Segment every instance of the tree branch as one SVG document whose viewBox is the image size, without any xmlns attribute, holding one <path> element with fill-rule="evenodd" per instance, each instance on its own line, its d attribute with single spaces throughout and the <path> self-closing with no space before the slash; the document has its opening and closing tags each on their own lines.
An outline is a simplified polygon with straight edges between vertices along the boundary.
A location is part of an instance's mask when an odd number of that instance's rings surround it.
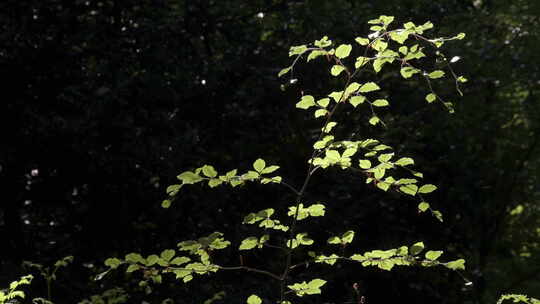
<svg viewBox="0 0 540 304">
<path fill-rule="evenodd" d="M 236 266 L 228 267 L 216 265 L 215 266 L 222 270 L 244 270 L 250 272 L 254 272 L 263 274 L 271 277 L 277 280 L 281 281 L 282 277 L 273 273 L 268 271 L 250 267 L 246 266 Z"/>
</svg>

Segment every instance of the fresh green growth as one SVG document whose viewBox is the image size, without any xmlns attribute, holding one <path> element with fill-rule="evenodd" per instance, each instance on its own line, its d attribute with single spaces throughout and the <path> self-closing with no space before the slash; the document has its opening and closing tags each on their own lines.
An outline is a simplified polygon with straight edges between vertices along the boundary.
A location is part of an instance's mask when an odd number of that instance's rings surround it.
<svg viewBox="0 0 540 304">
<path fill-rule="evenodd" d="M 61 268 L 68 266 L 69 264 L 73 262 L 73 256 L 67 256 L 58 260 L 51 266 L 44 266 L 44 265 L 27 261 L 23 262 L 24 267 L 32 268 L 38 271 L 41 276 L 45 279 L 47 288 L 47 298 L 37 298 L 33 299 L 34 302 L 39 303 L 48 304 L 46 303 L 51 303 L 52 291 L 52 283 L 56 280 L 57 276 L 57 271 Z"/>
<path fill-rule="evenodd" d="M 224 299 L 226 295 L 226 292 L 224 291 L 220 291 L 215 294 L 210 298 L 204 301 L 204 304 L 210 304 L 216 301 L 219 301 Z"/>
<path fill-rule="evenodd" d="M 111 289 L 105 290 L 102 294 L 94 295 L 87 299 L 83 299 L 82 301 L 78 302 L 78 304 L 120 304 L 127 303 L 129 296 L 124 289 L 117 287 Z"/>
<path fill-rule="evenodd" d="M 309 227 L 309 232 L 316 230 L 318 219 L 332 213 L 330 204 L 306 201 L 305 194 L 312 176 L 330 168 L 348 170 L 364 178 L 366 186 L 385 192 L 395 192 L 404 198 L 417 200 L 418 213 L 429 211 L 439 221 L 443 221 L 442 213 L 432 207 L 425 197 L 437 190 L 437 186 L 423 181 L 424 175 L 414 168 L 414 158 L 398 155 L 392 147 L 373 138 L 338 137 L 336 130 L 340 127 L 335 114 L 340 111 L 355 111 L 363 106 L 370 112 L 365 121 L 375 129 L 386 125 L 381 111 L 389 111 L 393 102 L 381 80 L 361 81 L 366 77 L 394 67 L 405 81 L 417 77 L 425 81 L 424 96 L 428 104 L 438 102 L 452 114 L 454 106 L 434 90 L 433 83 L 452 76 L 457 92 L 462 95 L 460 85 L 465 78 L 456 74 L 441 49 L 446 42 L 465 38 L 464 33 L 448 38 L 428 38 L 426 33 L 434 26 L 430 21 L 420 25 L 408 22 L 391 30 L 394 17 L 384 15 L 369 21 L 371 33 L 364 37 L 357 37 L 353 42 L 336 44 L 326 36 L 309 44 L 294 46 L 289 49 L 289 56 L 294 57 L 293 63 L 279 72 L 278 77 L 290 76 L 292 83 L 296 65 L 304 58 L 307 63 L 324 57 L 328 62 L 328 77 L 341 83 L 339 88 L 319 94 L 303 94 L 295 104 L 298 109 L 306 111 L 321 123 L 319 136 L 313 141 L 313 149 L 307 163 L 307 173 L 299 188 L 275 173 L 279 165 L 270 165 L 262 158 L 255 160 L 250 168 L 219 170 L 208 164 L 183 172 L 177 176 L 179 182 L 166 188 L 168 198 L 161 204 L 166 209 L 179 198 L 182 187 L 198 184 L 209 187 L 228 186 L 234 188 L 252 182 L 283 188 L 292 192 L 296 198 L 287 210 L 277 210 L 272 207 L 250 213 L 243 218 L 242 224 L 251 226 L 258 232 L 247 235 L 231 248 L 239 250 L 240 266 L 223 266 L 218 263 L 216 252 L 229 247 L 231 243 L 219 231 L 198 239 L 179 242 L 177 247 L 144 257 L 138 253 L 131 253 L 122 258 L 110 258 L 105 261 L 108 271 L 124 266 L 127 273 L 140 272 L 144 275 L 139 284 L 151 291 L 151 284 L 161 284 L 164 274 L 186 283 L 201 276 L 224 270 L 249 272 L 268 277 L 275 283 L 275 294 L 264 296 L 280 303 L 293 303 L 295 297 L 312 296 L 323 292 L 327 281 L 314 276 L 308 280 L 299 280 L 297 275 L 311 263 L 325 264 L 331 267 L 339 263 L 353 263 L 354 267 L 375 267 L 390 272 L 395 266 L 409 266 L 426 267 L 441 266 L 454 271 L 465 270 L 465 260 L 441 261 L 442 250 L 426 250 L 424 242 L 388 249 L 371 250 L 360 253 L 349 252 L 348 246 L 357 238 L 369 237 L 351 230 L 328 236 L 327 242 L 316 242 L 307 231 L 299 231 L 298 221 L 306 221 L 302 228 Z M 282 269 L 269 269 L 263 266 L 243 264 L 242 255 L 268 248 L 279 249 L 276 259 L 283 259 Z M 262 304 L 261 297 L 247 292 L 246 304 Z M 442 67 L 430 62 L 443 62 Z M 425 66 L 437 66 L 426 71 Z"/>
<path fill-rule="evenodd" d="M 24 291 L 20 290 L 21 285 L 30 285 L 33 279 L 33 275 L 28 275 L 21 277 L 18 281 L 14 281 L 10 283 L 9 287 L 0 291 L 0 304 L 4 304 L 13 303 L 18 299 L 25 299 L 25 295 Z"/>
<path fill-rule="evenodd" d="M 540 304 L 540 300 L 535 298 L 529 297 L 525 295 L 519 294 L 506 294 L 501 296 L 497 302 L 497 304 L 500 304 L 505 303 L 506 300 L 511 300 L 510 304 L 511 303 L 515 303 L 536 304 Z"/>
</svg>

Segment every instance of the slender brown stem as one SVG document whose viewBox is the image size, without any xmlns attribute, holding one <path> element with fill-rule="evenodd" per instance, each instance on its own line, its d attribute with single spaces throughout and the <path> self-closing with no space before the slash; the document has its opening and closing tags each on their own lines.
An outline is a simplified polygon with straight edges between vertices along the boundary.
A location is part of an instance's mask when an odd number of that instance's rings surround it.
<svg viewBox="0 0 540 304">
<path fill-rule="evenodd" d="M 297 195 L 299 195 L 300 192 L 295 188 L 289 184 L 282 181 L 281 180 L 280 184 L 288 188 L 292 191 Z"/>
<path fill-rule="evenodd" d="M 52 301 L 52 289 L 51 284 L 52 286 L 52 281 L 51 277 L 47 277 L 46 279 L 47 291 L 47 299 L 50 301 Z"/>
<path fill-rule="evenodd" d="M 285 293 L 285 286 L 290 269 L 291 271 L 292 253 L 292 248 L 288 244 L 294 237 L 295 230 L 298 219 L 299 208 L 307 187 L 312 176 L 319 167 L 314 167 L 313 162 L 314 157 L 317 155 L 318 151 L 314 149 L 311 155 L 310 160 L 305 179 L 301 188 L 297 193 L 295 213 L 291 223 L 289 236 L 286 240 L 287 253 L 285 266 L 282 276 L 281 274 L 280 295 L 280 302 L 283 302 Z M 362 68 L 361 66 L 352 73 L 347 71 L 347 78 L 342 95 L 328 115 L 319 134 L 317 141 L 321 140 L 325 132 L 326 127 L 330 121 L 345 96 L 345 92 L 352 79 Z M 368 44 L 364 52 L 364 58 L 374 41 L 384 36 L 384 34 Z"/>
<path fill-rule="evenodd" d="M 220 270 L 241 270 L 263 274 L 273 278 L 277 280 L 281 280 L 281 276 L 280 276 L 269 271 L 242 265 L 240 266 L 222 266 L 214 264 L 209 264 L 211 265 L 207 265 L 207 268 L 203 270 L 198 270 L 190 268 L 180 267 L 172 267 L 170 266 L 165 268 L 168 272 L 176 270 L 186 270 L 192 272 L 190 273 L 195 273 L 213 270 L 219 269 Z M 154 269 L 151 267 L 147 267 L 141 266 L 142 269 Z"/>
<path fill-rule="evenodd" d="M 246 266 L 238 266 L 228 267 L 216 265 L 215 266 L 222 270 L 244 270 L 250 272 L 254 272 L 263 274 L 271 277 L 277 280 L 282 280 L 282 277 L 273 273 L 268 271 L 250 267 Z"/>
<path fill-rule="evenodd" d="M 273 245 L 267 244 L 269 243 L 264 243 L 263 246 L 271 248 L 279 249 L 281 250 L 285 250 L 286 252 L 287 248 L 279 246 Z"/>
<path fill-rule="evenodd" d="M 314 167 L 312 160 L 317 155 L 317 150 L 314 150 L 311 155 L 309 164 L 305 179 L 302 186 L 300 190 L 297 194 L 296 203 L 295 213 L 290 226 L 290 231 L 289 236 L 286 240 L 287 254 L 285 267 L 282 275 L 281 276 L 280 296 L 281 302 L 284 300 L 286 279 L 289 273 L 292 260 L 292 253 L 293 249 L 289 246 L 289 242 L 293 240 L 299 212 L 301 202 L 312 176 L 315 172 L 318 167 Z M 319 134 L 317 141 L 321 140 L 324 134 L 324 130 L 330 121 L 333 115 L 339 106 L 340 103 L 345 96 L 345 91 L 351 81 L 352 75 L 348 74 L 347 80 L 343 90 L 343 94 L 342 95 L 328 115 L 321 131 Z"/>
</svg>

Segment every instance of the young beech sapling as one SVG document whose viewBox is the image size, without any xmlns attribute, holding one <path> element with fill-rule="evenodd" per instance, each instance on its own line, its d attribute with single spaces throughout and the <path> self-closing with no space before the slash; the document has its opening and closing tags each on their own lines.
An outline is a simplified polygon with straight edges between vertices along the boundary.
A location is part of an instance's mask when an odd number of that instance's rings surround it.
<svg viewBox="0 0 540 304">
<path fill-rule="evenodd" d="M 289 49 L 289 56 L 294 58 L 291 65 L 278 72 L 279 77 L 289 76 L 288 83 L 293 83 L 295 67 L 304 59 L 309 62 L 324 58 L 329 78 L 336 78 L 342 85 L 334 91 L 301 96 L 296 103 L 297 108 L 306 111 L 321 123 L 320 132 L 314 141 L 304 180 L 296 187 L 287 179 L 277 174 L 280 167 L 259 158 L 247 170 L 231 169 L 221 172 L 209 163 L 178 175 L 179 183 L 169 186 L 166 191 L 169 197 L 161 203 L 163 208 L 170 208 L 183 187 L 199 184 L 212 188 L 219 187 L 238 187 L 250 183 L 267 184 L 272 187 L 283 186 L 284 191 L 292 191 L 296 198 L 294 204 L 283 209 L 272 206 L 262 210 L 255 210 L 245 216 L 242 223 L 256 228 L 238 244 L 234 244 L 239 253 L 278 247 L 275 259 L 282 259 L 281 268 L 275 269 L 259 265 L 241 265 L 225 266 L 218 262 L 215 252 L 232 245 L 220 231 L 198 239 L 179 242 L 177 248 L 163 250 L 158 254 L 144 256 L 138 253 L 130 253 L 121 258 L 109 258 L 104 263 L 112 270 L 125 264 L 127 273 L 142 272 L 141 285 L 151 292 L 151 285 L 161 283 L 163 275 L 169 274 L 186 284 L 198 277 L 220 271 L 242 271 L 247 275 L 260 275 L 268 277 L 275 285 L 275 295 L 263 295 L 276 303 L 294 303 L 296 297 L 306 297 L 323 293 L 327 280 L 315 275 L 306 281 L 297 279 L 302 267 L 312 263 L 320 263 L 332 268 L 338 261 L 354 263 L 354 267 L 375 267 L 388 272 L 396 266 L 410 266 L 427 267 L 442 266 L 454 271 L 464 270 L 465 260 L 440 261 L 443 250 L 427 250 L 422 241 L 389 249 L 372 250 L 363 252 L 347 252 L 347 245 L 354 241 L 355 231 L 351 230 L 335 235 L 329 235 L 326 243 L 316 244 L 307 231 L 317 231 L 317 220 L 332 211 L 325 203 L 306 201 L 305 194 L 312 176 L 332 167 L 340 168 L 365 177 L 366 183 L 374 185 L 383 192 L 393 191 L 417 199 L 418 212 L 431 214 L 442 222 L 442 214 L 426 201 L 429 194 L 437 189 L 434 184 L 423 182 L 423 174 L 413 168 L 414 160 L 408 156 L 397 156 L 392 147 L 372 138 L 339 138 L 334 131 L 340 127 L 335 114 L 339 111 L 356 111 L 363 106 L 370 113 L 366 120 L 374 129 L 385 125 L 379 113 L 381 109 L 390 107 L 393 101 L 387 97 L 384 82 L 376 77 L 381 70 L 394 68 L 405 81 L 415 78 L 425 81 L 425 98 L 428 104 L 439 103 L 452 114 L 454 106 L 434 90 L 432 83 L 449 76 L 453 81 L 458 94 L 462 95 L 460 84 L 467 81 L 465 77 L 457 75 L 451 66 L 457 57 L 449 59 L 441 52 L 445 43 L 465 38 L 463 33 L 450 37 L 429 38 L 427 32 L 434 27 L 430 21 L 419 25 L 409 22 L 391 29 L 394 17 L 384 15 L 369 21 L 371 33 L 364 37 L 358 37 L 349 43 L 336 44 L 326 36 L 309 44 L 294 46 Z M 260 304 L 263 300 L 257 295 L 246 291 L 246 303 Z M 436 67 L 425 70 L 426 65 Z M 374 74 L 374 79 L 364 79 Z M 307 224 L 300 227 L 300 220 Z M 308 247 L 312 250 L 298 250 Z"/>
</svg>

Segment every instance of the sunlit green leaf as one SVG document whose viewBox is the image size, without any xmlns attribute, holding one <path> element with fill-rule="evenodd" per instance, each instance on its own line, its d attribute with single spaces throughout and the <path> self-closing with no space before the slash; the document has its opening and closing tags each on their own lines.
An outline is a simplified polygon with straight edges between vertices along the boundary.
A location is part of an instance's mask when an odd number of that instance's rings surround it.
<svg viewBox="0 0 540 304">
<path fill-rule="evenodd" d="M 384 99 L 379 99 L 375 100 L 372 104 L 373 106 L 380 107 L 384 107 L 389 105 L 388 101 Z"/>
<path fill-rule="evenodd" d="M 147 266 L 151 266 L 157 263 L 159 260 L 160 259 L 158 255 L 153 254 L 147 257 L 145 265 Z"/>
<path fill-rule="evenodd" d="M 351 259 L 356 261 L 361 262 L 367 259 L 365 258 L 367 257 L 362 256 L 364 255 L 359 254 L 355 254 L 350 257 Z"/>
<path fill-rule="evenodd" d="M 423 251 L 425 247 L 423 242 L 417 242 L 409 248 L 409 251 L 411 255 L 416 255 Z"/>
<path fill-rule="evenodd" d="M 260 174 L 258 172 L 254 171 L 248 171 L 248 172 L 242 175 L 242 179 L 247 180 L 254 180 L 260 177 Z"/>
<path fill-rule="evenodd" d="M 423 30 L 425 30 L 432 29 L 434 27 L 433 23 L 429 21 L 425 22 L 422 26 L 419 27 Z"/>
<path fill-rule="evenodd" d="M 352 148 L 348 148 L 342 153 L 341 157 L 344 158 L 349 158 L 355 154 L 356 154 L 357 150 L 358 150 L 357 147 L 350 147 Z"/>
<path fill-rule="evenodd" d="M 164 208 L 168 208 L 170 207 L 172 202 L 171 201 L 171 200 L 166 199 L 162 201 L 161 207 Z"/>
<path fill-rule="evenodd" d="M 130 264 L 126 270 L 126 273 L 130 273 L 135 271 L 141 268 L 142 267 L 136 264 L 131 264 L 131 266 Z"/>
<path fill-rule="evenodd" d="M 465 260 L 463 259 L 457 259 L 459 260 L 452 261 L 445 264 L 444 265 L 448 268 L 452 270 L 465 270 Z"/>
<path fill-rule="evenodd" d="M 412 158 L 404 157 L 402 158 L 401 158 L 395 162 L 396 165 L 405 166 L 414 164 L 414 160 Z"/>
<path fill-rule="evenodd" d="M 338 124 L 335 122 L 330 122 L 321 130 L 325 133 L 327 133 L 331 132 L 331 130 Z"/>
<path fill-rule="evenodd" d="M 347 243 L 351 243 L 354 237 L 355 233 L 354 231 L 350 230 L 343 234 L 341 238 L 341 242 L 344 244 Z"/>
<path fill-rule="evenodd" d="M 288 248 L 294 249 L 298 247 L 298 241 L 295 239 L 289 239 L 286 244 Z"/>
<path fill-rule="evenodd" d="M 280 167 L 275 165 L 271 165 L 271 166 L 266 167 L 262 170 L 261 174 L 268 174 L 273 172 L 279 169 Z"/>
<path fill-rule="evenodd" d="M 173 258 L 175 254 L 175 250 L 171 249 L 167 249 L 163 251 L 162 251 L 160 255 L 161 259 L 162 259 L 168 262 L 169 261 Z"/>
<path fill-rule="evenodd" d="M 189 262 L 190 260 L 190 258 L 183 256 L 179 257 L 175 257 L 170 263 L 170 264 L 175 265 L 181 265 Z"/>
<path fill-rule="evenodd" d="M 434 71 L 428 74 L 428 77 L 432 79 L 437 79 L 443 77 L 445 75 L 444 71 L 440 70 L 435 70 L 437 71 Z"/>
<path fill-rule="evenodd" d="M 346 87 L 345 94 L 348 95 L 355 93 L 360 87 L 360 84 L 356 82 L 352 82 L 347 88 Z"/>
<path fill-rule="evenodd" d="M 324 216 L 325 212 L 325 206 L 322 204 L 314 204 L 307 208 L 310 215 L 316 217 L 320 216 Z"/>
<path fill-rule="evenodd" d="M 417 180 L 413 178 L 402 178 L 404 179 L 399 179 L 397 182 L 397 184 L 402 185 L 406 185 L 413 184 L 417 183 Z"/>
<path fill-rule="evenodd" d="M 443 253 L 443 251 L 427 251 L 425 254 L 426 259 L 431 260 L 437 260 Z"/>
<path fill-rule="evenodd" d="M 311 280 L 308 284 L 309 288 L 314 289 L 318 289 L 327 283 L 325 282 L 327 281 L 320 279 L 313 279 L 315 280 Z M 319 292 L 320 294 L 320 291 Z"/>
<path fill-rule="evenodd" d="M 409 35 L 409 32 L 405 30 L 397 30 L 399 31 L 394 31 L 389 34 L 390 38 L 395 41 L 401 44 L 403 44 L 407 39 Z"/>
<path fill-rule="evenodd" d="M 174 184 L 167 187 L 166 192 L 168 195 L 172 196 L 176 195 L 182 186 L 183 185 L 178 184 Z"/>
<path fill-rule="evenodd" d="M 380 17 L 379 15 L 379 20 L 385 25 L 389 25 L 394 20 L 394 16 L 381 15 Z"/>
<path fill-rule="evenodd" d="M 332 43 L 332 41 L 327 38 L 329 37 L 325 36 L 319 40 L 315 40 L 314 45 L 318 47 L 323 48 L 331 45 Z"/>
<path fill-rule="evenodd" d="M 292 67 L 288 67 L 286 68 L 285 68 L 279 71 L 278 76 L 279 77 L 281 77 L 287 73 L 292 69 Z"/>
<path fill-rule="evenodd" d="M 223 183 L 223 181 L 221 179 L 213 178 L 208 181 L 208 185 L 212 188 L 217 186 Z"/>
<path fill-rule="evenodd" d="M 369 39 L 360 37 L 357 37 L 356 39 L 355 37 L 355 41 L 360 44 L 360 45 L 365 46 L 369 44 Z"/>
<path fill-rule="evenodd" d="M 318 99 L 317 104 L 320 106 L 324 108 L 326 108 L 328 105 L 330 101 L 330 99 L 328 98 L 323 98 L 319 100 Z"/>
<path fill-rule="evenodd" d="M 303 207 L 305 206 L 301 203 L 297 205 L 299 206 L 293 206 L 289 207 L 289 210 L 287 214 L 288 215 L 292 217 L 295 217 L 296 215 L 296 220 L 300 221 L 301 220 L 308 218 L 310 214 L 309 215 L 309 210 L 306 208 Z"/>
<path fill-rule="evenodd" d="M 432 103 L 431 102 L 435 101 L 436 97 L 436 95 L 432 93 L 429 93 L 425 98 L 428 103 Z"/>
<path fill-rule="evenodd" d="M 369 83 L 366 83 L 360 87 L 359 92 L 363 93 L 368 92 L 377 91 L 375 90 L 380 90 L 380 88 L 376 83 L 372 82 L 367 82 Z"/>
<path fill-rule="evenodd" d="M 364 169 L 368 169 L 371 168 L 371 162 L 369 160 L 365 159 L 361 159 L 360 161 L 359 159 L 359 164 L 360 168 Z"/>
<path fill-rule="evenodd" d="M 406 55 L 408 52 L 408 47 L 406 46 L 402 46 L 397 50 L 404 55 Z"/>
<path fill-rule="evenodd" d="M 387 61 L 384 59 L 378 58 L 373 61 L 373 67 L 375 72 L 377 73 L 381 71 L 382 67 Z"/>
<path fill-rule="evenodd" d="M 395 262 L 392 260 L 382 260 L 377 262 L 377 267 L 383 270 L 389 271 L 395 266 Z"/>
<path fill-rule="evenodd" d="M 194 173 L 189 171 L 186 171 L 177 176 L 178 179 L 182 181 L 183 184 L 194 184 L 203 180 L 203 178 L 197 174 Z"/>
<path fill-rule="evenodd" d="M 372 46 L 372 48 L 380 52 L 384 51 L 387 48 L 388 44 L 381 39 L 378 39 L 374 41 L 371 46 Z"/>
<path fill-rule="evenodd" d="M 424 212 L 429 209 L 430 206 L 429 203 L 425 202 L 421 202 L 418 206 L 418 210 L 419 208 L 420 212 Z"/>
<path fill-rule="evenodd" d="M 369 62 L 369 58 L 368 57 L 364 57 L 360 56 L 361 57 L 357 57 L 355 64 L 355 68 L 357 69 L 361 67 L 367 63 Z"/>
<path fill-rule="evenodd" d="M 314 240 L 308 237 L 307 234 L 308 233 L 299 233 L 298 235 L 297 233 L 296 239 L 298 243 L 298 244 L 305 245 L 310 245 L 314 243 Z"/>
<path fill-rule="evenodd" d="M 306 95 L 301 98 L 301 99 L 296 105 L 297 108 L 303 109 L 307 109 L 312 106 L 313 106 L 317 105 L 315 103 L 314 97 L 310 95 Z"/>
<path fill-rule="evenodd" d="M 140 254 L 136 253 L 130 253 L 125 256 L 125 260 L 132 263 L 144 263 L 145 261 L 143 257 Z"/>
<path fill-rule="evenodd" d="M 369 119 L 369 123 L 372 125 L 375 125 L 379 123 L 380 121 L 380 120 L 377 116 L 373 116 Z"/>
<path fill-rule="evenodd" d="M 17 297 L 23 299 L 25 298 L 25 295 L 23 291 L 19 290 L 15 290 L 13 291 L 9 291 L 7 298 L 8 299 L 13 299 Z M 5 303 L 14 303 L 11 301 L 9 301 Z M 2 300 L 1 297 L 0 297 L 0 300 Z M 17 303 L 18 303 L 18 301 L 14 302 Z M 0 294 L 0 296 L 3 295 L 1 294 Z M 2 303 L 4 303 L 3 300 Z M 35 299 L 34 300 L 35 302 Z"/>
<path fill-rule="evenodd" d="M 288 285 L 287 287 L 295 292 L 297 296 L 301 297 L 301 296 L 305 295 L 320 294 L 321 292 L 320 287 L 322 287 L 325 283 L 326 285 L 326 281 L 321 279 L 315 279 L 306 284 L 306 282 L 291 284 L 293 285 Z"/>
<path fill-rule="evenodd" d="M 246 302 L 248 304 L 261 304 L 262 302 L 262 300 L 256 295 L 253 295 L 249 296 Z"/>
<path fill-rule="evenodd" d="M 438 220 L 441 222 L 445 221 L 443 219 L 442 213 L 440 211 L 436 210 L 433 210 L 431 211 L 432 213 L 437 219 Z"/>
<path fill-rule="evenodd" d="M 333 65 L 331 69 L 331 75 L 336 76 L 338 76 L 341 72 L 345 70 L 345 67 L 341 65 Z"/>
<path fill-rule="evenodd" d="M 375 179 L 379 180 L 383 178 L 386 172 L 386 168 L 385 170 L 382 166 L 378 166 L 374 168 L 373 167 L 372 171 L 374 175 Z"/>
<path fill-rule="evenodd" d="M 354 107 L 355 107 L 360 104 L 364 102 L 366 98 L 362 95 L 355 95 L 357 96 L 353 96 L 349 99 L 349 103 Z"/>
<path fill-rule="evenodd" d="M 424 194 L 430 193 L 436 190 L 438 188 L 434 185 L 430 184 L 426 184 L 419 188 L 418 192 Z"/>
<path fill-rule="evenodd" d="M 412 22 L 408 22 L 404 24 L 404 27 L 407 29 L 414 29 L 416 27 L 414 23 Z"/>
<path fill-rule="evenodd" d="M 325 109 L 319 109 L 315 111 L 314 115 L 316 118 L 324 116 L 329 112 Z"/>
<path fill-rule="evenodd" d="M 416 195 L 418 188 L 416 185 L 410 184 L 411 185 L 406 185 L 402 186 L 399 188 L 401 192 L 402 192 L 409 195 L 414 196 Z"/>
<path fill-rule="evenodd" d="M 403 78 L 407 79 L 411 77 L 416 73 L 418 73 L 421 71 L 417 69 L 412 67 L 406 66 L 400 69 L 400 74 L 401 74 Z"/>
<path fill-rule="evenodd" d="M 377 183 L 376 182 L 376 187 L 384 191 L 386 191 L 390 188 L 391 184 L 391 183 L 386 182 L 386 179 L 385 181 L 381 181 Z"/>
<path fill-rule="evenodd" d="M 330 97 L 336 102 L 342 101 L 341 100 L 341 99 L 343 95 L 343 91 L 335 91 L 337 92 L 333 92 L 328 95 Z"/>
<path fill-rule="evenodd" d="M 322 139 L 316 142 L 313 146 L 316 149 L 321 149 L 325 148 L 328 144 L 329 143 L 334 139 L 334 136 L 330 135 L 327 135 Z"/>
<path fill-rule="evenodd" d="M 104 264 L 112 269 L 115 269 L 122 264 L 122 261 L 120 259 L 116 258 L 107 258 L 109 259 L 105 260 Z"/>
<path fill-rule="evenodd" d="M 292 46 L 289 51 L 289 56 L 300 55 L 307 51 L 307 49 L 308 49 L 306 45 L 300 45 L 298 46 Z"/>
<path fill-rule="evenodd" d="M 383 163 L 387 162 L 393 157 L 394 153 L 385 153 L 387 154 L 382 154 L 379 156 L 378 157 L 379 162 Z"/>
<path fill-rule="evenodd" d="M 334 150 L 326 150 L 325 155 L 326 155 L 325 158 L 329 160 L 334 162 L 334 161 L 338 162 L 341 157 L 338 151 Z"/>
<path fill-rule="evenodd" d="M 326 55 L 327 53 L 326 51 L 322 50 L 314 50 L 310 52 L 307 58 L 307 62 L 311 61 L 311 60 L 315 59 L 320 56 Z"/>
<path fill-rule="evenodd" d="M 266 164 L 264 160 L 259 158 L 253 163 L 253 167 L 256 171 L 260 173 L 265 168 Z"/>
<path fill-rule="evenodd" d="M 342 59 L 348 57 L 352 49 L 352 46 L 349 44 L 343 44 L 339 46 L 338 46 L 335 52 L 335 54 L 338 58 Z"/>
<path fill-rule="evenodd" d="M 340 238 L 336 236 L 333 236 L 331 237 L 326 241 L 330 244 L 341 244 L 341 240 Z"/>
<path fill-rule="evenodd" d="M 315 257 L 315 263 L 325 263 L 330 265 L 334 265 L 337 261 L 339 258 L 339 256 L 335 254 L 333 254 L 329 256 L 321 255 Z"/>
<path fill-rule="evenodd" d="M 240 247 L 239 245 L 239 250 L 249 250 L 255 248 L 258 244 L 258 239 L 255 237 L 248 237 L 242 241 Z"/>
</svg>

